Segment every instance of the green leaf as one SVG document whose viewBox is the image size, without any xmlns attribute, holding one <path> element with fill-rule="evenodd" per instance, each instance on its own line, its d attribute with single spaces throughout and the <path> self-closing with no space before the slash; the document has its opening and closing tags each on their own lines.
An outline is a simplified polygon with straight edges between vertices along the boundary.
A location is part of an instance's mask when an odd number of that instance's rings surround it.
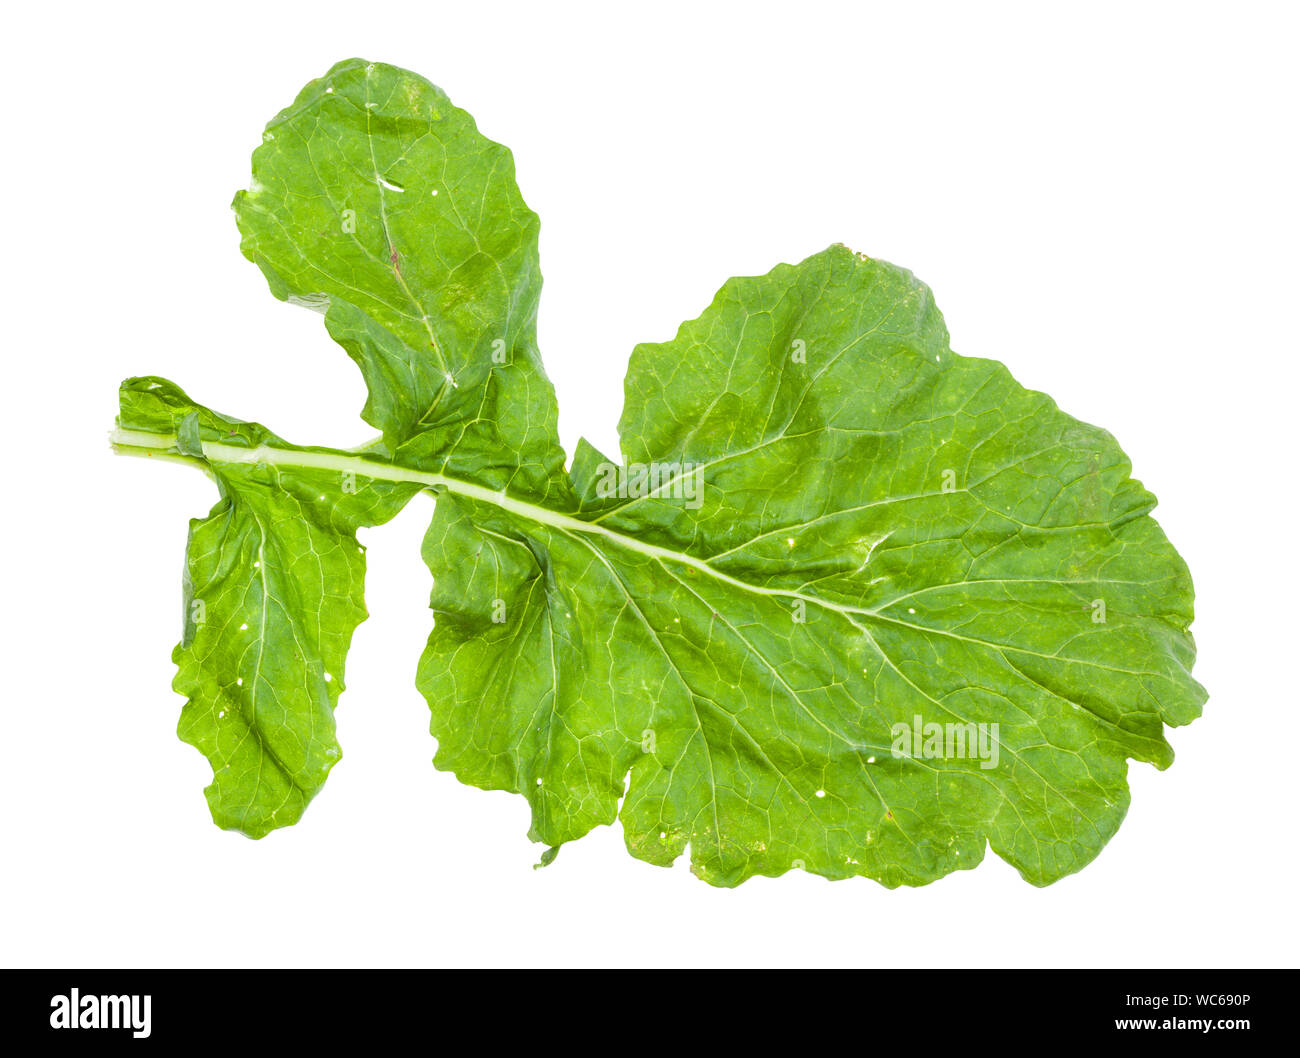
<svg viewBox="0 0 1300 1058">
<path fill-rule="evenodd" d="M 1062 414 L 1048 397 L 1022 389 L 999 363 L 955 356 L 928 290 L 907 272 L 835 247 L 796 266 L 726 284 L 708 310 L 666 344 L 640 346 L 633 355 L 621 432 L 626 463 L 695 467 L 699 503 L 672 494 L 685 475 L 646 496 L 609 503 L 598 497 L 600 457 L 588 447 L 574 463 L 582 520 L 562 520 L 459 498 L 441 498 L 424 552 L 435 577 L 435 627 L 419 673 L 440 745 L 436 762 L 472 784 L 524 793 L 533 807 L 533 838 L 555 847 L 619 816 L 632 855 L 666 865 L 690 845 L 694 871 L 719 886 L 797 866 L 832 878 L 863 874 L 889 885 L 919 884 L 980 862 L 987 844 L 1039 885 L 1089 863 L 1117 828 L 1127 807 L 1126 758 L 1171 763 L 1162 727 L 1197 717 L 1204 692 L 1190 677 L 1192 594 L 1187 570 L 1148 513 L 1154 504 L 1110 435 Z M 897 733 L 933 723 L 986 741 L 987 756 L 896 756 Z"/>
<path fill-rule="evenodd" d="M 178 667 L 173 689 L 187 697 L 177 733 L 212 763 L 215 778 L 205 792 L 216 823 L 258 837 L 297 820 L 340 756 L 332 714 L 344 685 L 345 657 L 354 628 L 367 616 L 363 601 L 364 557 L 355 530 L 389 520 L 418 489 L 419 485 L 359 479 L 326 469 L 259 462 L 258 451 L 271 446 L 303 460 L 328 450 L 295 448 L 260 426 L 220 416 L 192 402 L 178 387 L 158 378 L 136 378 L 122 384 L 116 440 L 120 450 L 149 455 L 168 454 L 197 464 L 216 480 L 222 497 L 205 518 L 191 520 L 184 580 L 183 636 L 172 657 Z"/>
<path fill-rule="evenodd" d="M 360 365 L 370 395 L 364 413 L 383 436 L 353 452 L 290 445 L 261 427 L 211 413 L 159 378 L 124 384 L 117 450 L 196 465 L 216 479 L 223 500 L 192 528 L 177 688 L 188 696 L 180 732 L 207 754 L 217 772 L 208 796 L 217 822 L 257 835 L 296 819 L 338 756 L 332 720 L 351 631 L 364 616 L 357 528 L 386 520 L 422 487 L 439 496 L 422 552 L 433 573 L 434 626 L 417 674 L 439 745 L 434 764 L 477 786 L 523 793 L 547 864 L 563 844 L 618 818 L 633 856 L 667 865 L 689 848 L 694 871 L 716 886 L 800 868 L 831 878 L 864 875 L 889 886 L 922 884 L 979 862 L 988 846 L 1040 886 L 1088 864 L 1116 830 L 1128 805 L 1127 760 L 1171 764 L 1164 728 L 1194 720 L 1206 695 L 1193 678 L 1191 577 L 1149 512 L 1155 506 L 1113 438 L 1018 385 L 1000 363 L 955 355 L 929 290 L 905 271 L 835 246 L 800 263 L 725 284 L 710 307 L 669 342 L 636 347 L 627 380 L 620 464 L 581 442 L 567 474 L 555 430 L 556 404 L 536 350 L 537 224 L 516 191 L 510 158 L 427 81 L 401 70 L 355 60 L 339 64 L 272 122 L 254 158 L 253 187 L 235 199 L 244 248 L 279 296 L 324 309 L 328 331 Z"/>
<path fill-rule="evenodd" d="M 349 59 L 306 86 L 294 102 L 269 123 L 253 156 L 253 184 L 233 200 L 245 255 L 259 266 L 276 296 L 323 310 L 328 331 L 360 366 L 370 395 L 362 415 L 409 466 L 464 474 L 543 499 L 564 494 L 563 455 L 556 432 L 556 403 L 536 345 L 536 319 L 541 283 L 537 249 L 538 221 L 518 192 L 511 153 L 478 133 L 473 119 L 424 78 L 392 66 Z"/>
</svg>

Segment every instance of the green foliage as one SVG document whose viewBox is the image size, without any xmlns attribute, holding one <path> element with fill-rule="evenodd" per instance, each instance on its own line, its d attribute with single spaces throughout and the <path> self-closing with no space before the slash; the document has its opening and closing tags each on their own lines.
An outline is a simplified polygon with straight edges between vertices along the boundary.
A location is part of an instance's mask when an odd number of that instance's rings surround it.
<svg viewBox="0 0 1300 1058">
<path fill-rule="evenodd" d="M 433 575 L 434 626 L 417 675 L 439 744 L 434 763 L 473 785 L 522 793 L 532 806 L 532 838 L 554 848 L 619 818 L 633 856 L 668 865 L 689 846 L 695 873 L 717 886 L 799 867 L 832 878 L 864 874 L 889 886 L 921 884 L 979 862 L 988 846 L 1040 885 L 1088 864 L 1118 827 L 1128 806 L 1127 759 L 1171 763 L 1164 727 L 1194 720 L 1205 696 L 1192 677 L 1192 586 L 1186 567 L 1149 514 L 1154 505 L 1113 438 L 1018 385 L 999 362 L 955 356 L 929 290 L 908 272 L 837 246 L 759 277 L 733 279 L 672 341 L 636 347 L 628 373 L 619 465 L 582 443 L 568 473 L 556 432 L 556 403 L 536 346 L 537 221 L 518 195 L 511 158 L 428 81 L 396 68 L 353 60 L 339 64 L 271 122 L 255 155 L 252 187 L 234 200 L 245 251 L 278 296 L 323 310 L 328 331 L 359 365 L 369 392 L 363 416 L 383 435 L 361 451 L 292 446 L 263 427 L 216 415 L 159 378 L 124 383 L 116 448 L 199 465 L 217 481 L 222 499 L 191 531 L 176 689 L 187 697 L 179 732 L 213 763 L 208 798 L 217 823 L 257 836 L 296 821 L 340 754 L 332 726 L 350 635 L 365 614 L 358 528 L 384 522 L 424 487 L 439 497 L 423 551 Z"/>
</svg>

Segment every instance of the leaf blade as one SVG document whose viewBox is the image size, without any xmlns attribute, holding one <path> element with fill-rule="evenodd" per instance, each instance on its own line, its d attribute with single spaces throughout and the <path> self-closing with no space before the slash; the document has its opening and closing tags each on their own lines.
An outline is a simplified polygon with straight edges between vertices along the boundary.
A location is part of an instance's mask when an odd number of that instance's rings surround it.
<svg viewBox="0 0 1300 1058">
<path fill-rule="evenodd" d="M 542 283 L 537 250 L 538 220 L 518 193 L 510 150 L 480 135 L 472 118 L 425 78 L 393 66 L 356 59 L 338 63 L 270 122 L 253 157 L 253 180 L 233 201 L 245 256 L 259 266 L 275 296 L 324 310 L 327 330 L 361 368 L 369 393 L 362 417 L 382 431 L 386 446 L 411 466 L 488 478 L 519 492 L 562 502 L 565 484 L 554 394 L 536 346 L 536 316 Z M 518 451 L 520 459 L 506 468 L 490 457 L 503 443 Z"/>
<path fill-rule="evenodd" d="M 536 839 L 554 845 L 619 814 L 633 855 L 666 864 L 690 845 L 695 873 L 720 886 L 800 866 L 832 878 L 864 873 L 887 885 L 920 884 L 979 862 L 988 844 L 1036 884 L 1046 884 L 1089 863 L 1118 827 L 1127 806 L 1126 758 L 1167 765 L 1172 757 L 1162 726 L 1194 719 L 1205 693 L 1190 677 L 1191 585 L 1184 566 L 1148 513 L 1155 500 L 1130 478 L 1128 463 L 1109 435 L 1063 415 L 1048 398 L 1020 388 L 1000 364 L 955 356 L 929 291 L 904 272 L 835 247 L 798 265 L 726 284 L 711 308 L 666 344 L 637 347 L 621 431 L 628 464 L 699 465 L 704 487 L 697 507 L 669 495 L 594 500 L 599 459 L 588 452 L 575 463 L 575 492 L 584 501 L 577 526 L 542 526 L 483 508 L 447 527 L 430 565 L 444 571 L 487 537 L 512 538 L 533 556 L 497 589 L 523 630 L 544 614 L 568 616 L 551 674 L 525 668 L 543 646 L 496 631 L 497 654 L 486 653 L 487 613 L 469 582 L 434 591 L 435 629 L 420 670 L 445 766 L 472 771 L 490 755 L 499 772 L 477 777 L 529 796 Z M 556 746 L 511 730 L 468 733 L 456 711 L 495 697 L 474 671 L 526 671 L 531 698 L 543 700 L 572 738 Z M 917 722 L 985 738 L 1001 760 L 989 770 L 973 757 L 895 756 L 896 731 Z M 1106 624 L 1093 623 L 1096 596 L 1110 603 Z M 476 664 L 465 662 L 466 627 L 474 629 Z M 621 775 L 631 776 L 620 811 Z"/>
<path fill-rule="evenodd" d="M 366 616 L 363 596 L 364 556 L 355 531 L 393 517 L 419 485 L 344 479 L 329 471 L 307 467 L 283 468 L 255 460 L 263 446 L 294 450 L 263 427 L 218 415 L 195 403 L 166 380 L 140 377 L 122 384 L 119 428 L 175 440 L 176 450 L 211 473 L 222 495 L 207 517 L 191 521 L 186 551 L 183 636 L 172 655 L 178 669 L 172 687 L 187 698 L 178 726 L 179 737 L 205 754 L 215 773 L 205 793 L 216 824 L 257 838 L 297 821 L 340 757 L 333 712 L 344 687 L 345 660 L 353 631 Z M 214 458 L 205 440 L 250 453 L 248 461 Z"/>
</svg>

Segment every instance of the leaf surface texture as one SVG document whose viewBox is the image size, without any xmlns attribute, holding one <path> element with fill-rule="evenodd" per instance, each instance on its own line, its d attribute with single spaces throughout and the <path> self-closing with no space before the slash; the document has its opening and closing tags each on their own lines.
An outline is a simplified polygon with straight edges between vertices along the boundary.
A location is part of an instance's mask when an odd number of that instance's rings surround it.
<svg viewBox="0 0 1300 1058">
<path fill-rule="evenodd" d="M 435 763 L 470 784 L 524 794 L 532 807 L 532 837 L 554 849 L 618 818 L 633 856 L 667 865 L 689 848 L 694 872 L 716 886 L 800 868 L 831 878 L 864 875 L 889 886 L 922 884 L 979 862 L 988 846 L 1039 886 L 1087 865 L 1116 831 L 1128 806 L 1127 760 L 1171 764 L 1165 730 L 1199 716 L 1205 693 L 1192 677 L 1192 585 L 1186 567 L 1150 514 L 1155 504 L 1114 439 L 1019 385 L 999 362 L 956 355 L 929 290 L 906 271 L 837 246 L 762 276 L 732 279 L 671 341 L 637 346 L 630 361 L 618 464 L 583 442 L 566 471 L 553 392 L 537 352 L 538 223 L 515 187 L 512 158 L 422 77 L 353 59 L 311 84 L 266 129 L 249 189 L 234 200 L 244 249 L 277 295 L 323 311 L 328 332 L 359 365 L 369 393 L 363 415 L 382 435 L 360 451 L 302 447 L 198 405 L 163 379 L 132 379 L 123 385 L 118 449 L 196 464 L 217 480 L 222 500 L 190 529 L 185 627 L 176 686 L 187 697 L 180 732 L 214 764 L 208 797 L 216 821 L 256 836 L 296 820 L 339 756 L 333 723 L 349 637 L 365 614 L 358 529 L 386 521 L 423 487 L 439 496 L 423 550 L 433 576 L 433 628 L 417 674 L 438 743 Z M 604 487 L 612 471 L 631 481 L 647 466 L 653 472 L 622 492 Z M 939 729 L 945 752 L 923 752 L 924 732 Z"/>
</svg>

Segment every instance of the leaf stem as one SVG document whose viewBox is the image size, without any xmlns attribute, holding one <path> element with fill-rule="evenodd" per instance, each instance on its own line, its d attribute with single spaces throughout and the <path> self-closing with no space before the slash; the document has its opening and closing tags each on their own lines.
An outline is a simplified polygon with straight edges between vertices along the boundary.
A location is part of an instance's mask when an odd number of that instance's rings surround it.
<svg viewBox="0 0 1300 1058">
<path fill-rule="evenodd" d="M 262 464 L 289 469 L 311 469 L 353 474 L 377 480 L 420 484 L 436 493 L 444 491 L 493 506 L 521 518 L 569 534 L 595 535 L 648 558 L 684 565 L 741 590 L 786 599 L 801 599 L 811 605 L 840 614 L 865 634 L 868 629 L 856 618 L 873 615 L 871 610 L 843 605 L 795 590 L 768 587 L 735 578 L 693 555 L 655 545 L 605 526 L 518 499 L 508 494 L 441 474 L 426 472 L 335 450 L 278 448 L 266 445 L 250 448 L 203 440 L 202 445 L 205 458 L 213 463 Z M 118 429 L 110 436 L 115 450 L 122 454 L 155 456 L 165 453 L 200 466 L 201 462 L 178 454 L 175 435 Z"/>
</svg>

